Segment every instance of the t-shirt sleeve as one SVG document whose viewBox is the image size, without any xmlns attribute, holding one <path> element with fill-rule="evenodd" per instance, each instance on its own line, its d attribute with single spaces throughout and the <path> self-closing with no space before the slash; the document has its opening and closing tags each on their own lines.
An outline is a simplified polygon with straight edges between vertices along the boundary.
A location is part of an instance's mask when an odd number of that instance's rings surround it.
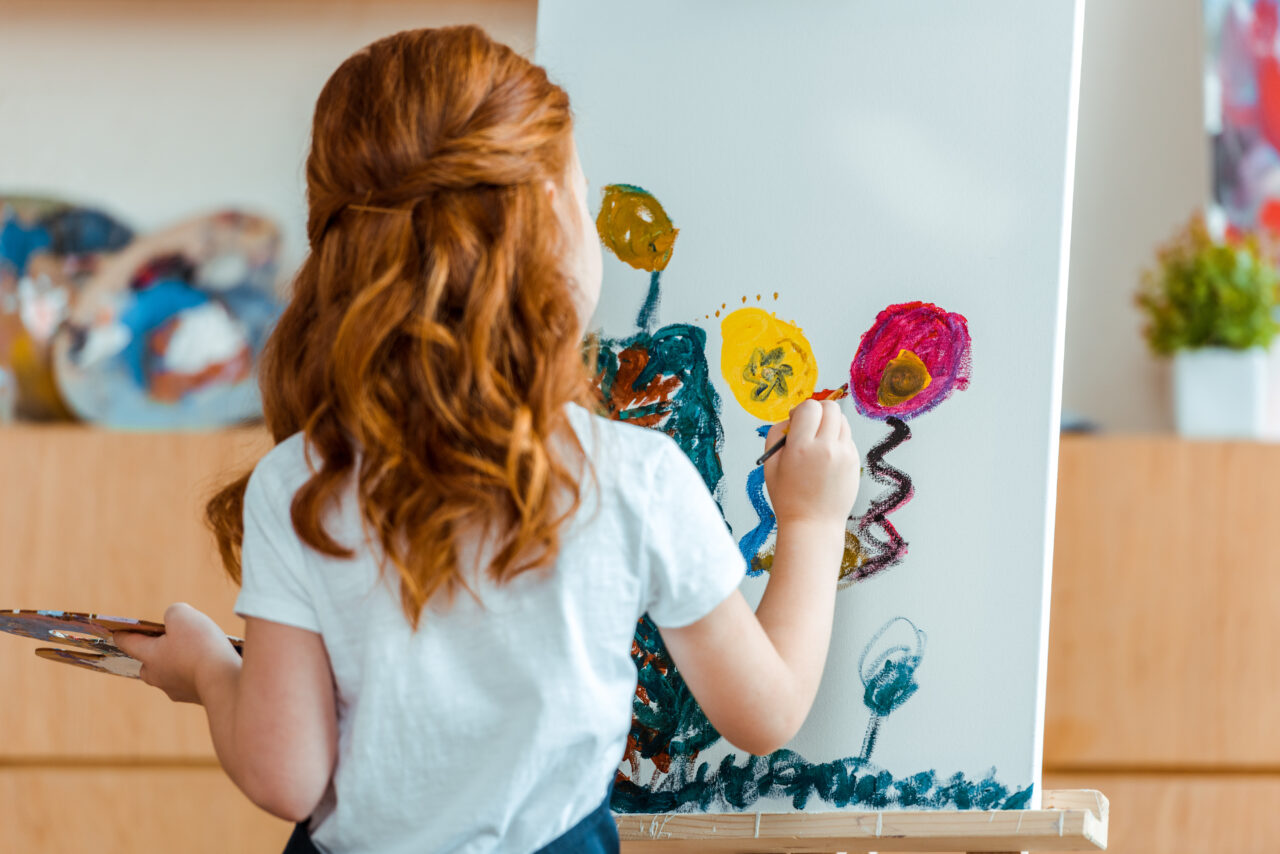
<svg viewBox="0 0 1280 854">
<path fill-rule="evenodd" d="M 674 442 L 665 442 L 659 455 L 644 523 L 643 553 L 647 569 L 647 613 L 658 627 L 678 628 L 696 622 L 716 608 L 740 585 L 745 573 L 745 562 L 713 498 L 696 468 Z"/>
<path fill-rule="evenodd" d="M 320 629 L 314 602 L 307 579 L 302 547 L 292 526 L 290 515 L 291 496 L 276 488 L 260 464 L 251 477 L 244 498 L 244 537 L 242 547 L 242 586 L 235 605 L 235 612 L 243 617 L 254 617 L 319 633 Z"/>
</svg>

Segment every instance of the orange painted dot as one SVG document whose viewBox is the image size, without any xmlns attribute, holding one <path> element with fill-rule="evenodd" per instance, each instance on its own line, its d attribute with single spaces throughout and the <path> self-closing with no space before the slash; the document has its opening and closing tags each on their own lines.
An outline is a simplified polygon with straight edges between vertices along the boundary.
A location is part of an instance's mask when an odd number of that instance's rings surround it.
<svg viewBox="0 0 1280 854">
<path fill-rule="evenodd" d="M 777 300 L 779 296 L 778 292 L 774 292 L 773 295 L 774 300 Z"/>
<path fill-rule="evenodd" d="M 719 317 L 721 313 L 718 309 L 715 313 L 715 317 Z"/>
<path fill-rule="evenodd" d="M 759 301 L 761 301 L 762 296 L 759 294 L 756 295 L 756 300 Z"/>
<path fill-rule="evenodd" d="M 744 305 L 745 304 L 747 300 L 747 297 L 745 295 L 742 297 L 742 301 Z"/>
</svg>

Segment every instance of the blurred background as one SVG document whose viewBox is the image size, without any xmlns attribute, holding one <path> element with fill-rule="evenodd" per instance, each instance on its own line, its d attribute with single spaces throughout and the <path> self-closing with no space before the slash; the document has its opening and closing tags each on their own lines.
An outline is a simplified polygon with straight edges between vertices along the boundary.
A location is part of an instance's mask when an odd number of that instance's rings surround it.
<svg viewBox="0 0 1280 854">
<path fill-rule="evenodd" d="M 1280 847 L 1280 593 L 1280 489 L 1280 360 L 1275 359 L 1276 238 L 1280 233 L 1280 51 L 1275 0 L 1091 0 L 1086 11 L 1068 308 L 1045 758 L 1045 788 L 1098 788 L 1112 799 L 1111 850 L 1122 852 L 1272 851 Z M 536 0 L 0 0 L 0 419 L 8 424 L 0 436 L 0 606 L 94 608 L 103 612 L 157 617 L 171 600 L 192 601 L 234 632 L 233 595 L 197 515 L 203 498 L 226 472 L 250 464 L 268 443 L 256 426 L 252 366 L 279 306 L 280 289 L 305 249 L 301 169 L 314 99 L 329 72 L 358 46 L 402 28 L 473 22 L 525 53 L 533 47 Z M 118 679 L 75 678 L 32 657 L 29 644 L 0 642 L 0 850 L 26 851 L 90 845 L 98 852 L 130 851 L 148 842 L 187 852 L 279 851 L 290 829 L 253 809 L 218 771 L 200 713 Z"/>
</svg>

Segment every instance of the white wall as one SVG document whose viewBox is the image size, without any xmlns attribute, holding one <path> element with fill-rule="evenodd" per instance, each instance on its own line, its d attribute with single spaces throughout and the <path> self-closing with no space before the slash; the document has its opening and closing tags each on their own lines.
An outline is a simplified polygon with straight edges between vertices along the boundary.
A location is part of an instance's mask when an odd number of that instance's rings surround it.
<svg viewBox="0 0 1280 854">
<path fill-rule="evenodd" d="M 1064 408 L 1086 415 L 1110 429 L 1129 431 L 1168 429 L 1171 425 L 1167 363 L 1151 356 L 1139 332 L 1142 321 L 1132 301 L 1141 269 L 1151 263 L 1156 247 L 1208 199 L 1209 152 L 1202 126 L 1201 6 L 1199 0 L 1086 0 L 1086 9 L 1064 379 Z"/>
<path fill-rule="evenodd" d="M 107 205 L 144 229 L 155 227 L 208 205 L 243 204 L 283 219 L 290 262 L 305 250 L 301 171 L 313 101 L 328 73 L 351 51 L 379 36 L 408 27 L 475 21 L 524 52 L 532 47 L 536 0 L 0 0 L 0 191 L 52 192 Z M 1149 355 L 1138 333 L 1141 320 L 1131 302 L 1139 273 L 1161 241 L 1206 198 L 1208 159 L 1201 123 L 1200 0 L 1087 0 L 1063 406 L 1118 430 L 1166 429 L 1170 422 L 1166 366 Z"/>
<path fill-rule="evenodd" d="M 459 0 L 452 2 L 385 0 L 0 0 L 0 192 L 51 193 L 106 206 L 140 228 L 150 229 L 210 206 L 237 204 L 277 217 L 285 227 L 287 267 L 300 260 L 305 250 L 305 206 L 302 174 L 315 98 L 330 73 L 347 55 L 375 38 L 406 28 L 474 21 L 521 51 L 531 52 L 537 4 L 528 0 Z"/>
</svg>

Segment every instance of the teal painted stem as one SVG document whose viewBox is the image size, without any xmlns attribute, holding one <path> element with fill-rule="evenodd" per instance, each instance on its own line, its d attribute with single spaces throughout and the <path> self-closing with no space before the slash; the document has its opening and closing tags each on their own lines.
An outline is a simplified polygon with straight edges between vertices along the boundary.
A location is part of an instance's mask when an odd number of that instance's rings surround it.
<svg viewBox="0 0 1280 854">
<path fill-rule="evenodd" d="M 651 274 L 648 294 L 636 320 L 637 327 L 646 332 L 652 332 L 656 328 L 657 312 L 660 301 L 660 284 L 661 272 L 655 270 Z"/>
<path fill-rule="evenodd" d="M 878 735 L 878 731 L 883 718 L 881 715 L 873 714 L 869 721 L 867 730 L 865 734 L 860 757 L 861 761 L 868 762 L 875 745 Z"/>
</svg>

